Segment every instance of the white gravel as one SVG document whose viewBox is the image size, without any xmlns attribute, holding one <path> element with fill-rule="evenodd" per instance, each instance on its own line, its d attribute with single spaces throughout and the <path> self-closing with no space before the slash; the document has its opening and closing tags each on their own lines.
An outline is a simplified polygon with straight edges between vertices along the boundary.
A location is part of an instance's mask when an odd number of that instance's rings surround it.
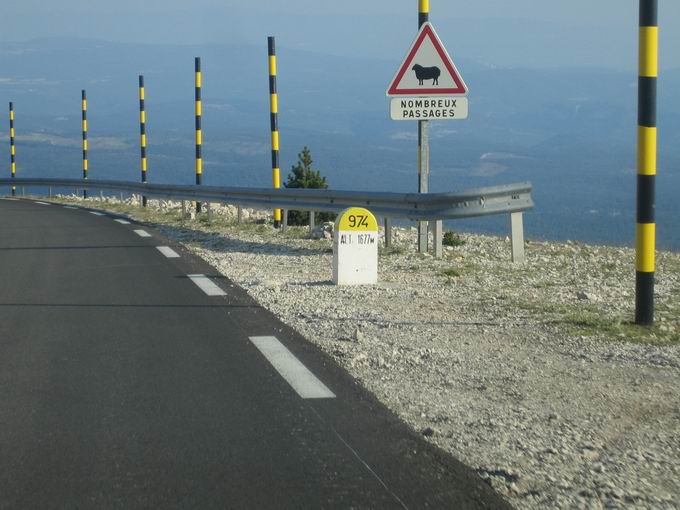
<svg viewBox="0 0 680 510">
<path fill-rule="evenodd" d="M 634 252 L 629 249 L 568 243 L 527 243 L 527 263 L 510 264 L 508 239 L 463 234 L 464 245 L 447 249 L 443 261 L 416 254 L 413 229 L 398 229 L 395 248 L 379 257 L 379 284 L 369 287 L 338 287 L 331 285 L 331 242 L 300 239 L 301 231 L 277 234 L 269 226 L 211 226 L 194 221 L 181 225 L 175 220 L 134 213 L 138 218 L 165 222 L 164 233 L 189 247 L 310 340 L 332 356 L 377 397 L 424 437 L 468 464 L 518 508 L 680 508 L 680 253 L 659 253 L 657 271 L 657 322 L 655 328 L 639 328 L 631 324 L 634 300 Z"/>
</svg>

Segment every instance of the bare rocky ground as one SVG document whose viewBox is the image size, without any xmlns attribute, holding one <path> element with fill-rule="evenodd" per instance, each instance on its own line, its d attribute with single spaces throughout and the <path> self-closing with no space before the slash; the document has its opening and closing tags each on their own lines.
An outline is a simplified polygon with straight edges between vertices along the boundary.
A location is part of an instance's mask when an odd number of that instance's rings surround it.
<svg viewBox="0 0 680 510">
<path fill-rule="evenodd" d="M 380 253 L 378 284 L 367 288 L 337 287 L 331 284 L 331 241 L 309 239 L 306 230 L 293 228 L 282 234 L 265 224 L 235 224 L 235 208 L 220 207 L 211 226 L 200 220 L 180 220 L 177 203 L 142 212 L 136 207 L 109 202 L 103 206 L 155 224 L 167 235 L 193 250 L 336 360 L 407 423 L 430 441 L 467 463 L 518 508 L 680 508 L 680 254 L 659 252 L 657 271 L 657 323 L 650 329 L 631 325 L 634 305 L 634 252 L 630 249 L 569 243 L 527 242 L 527 263 L 509 263 L 509 239 L 461 234 L 458 246 L 447 248 L 443 260 L 416 254 L 414 229 L 397 229 L 395 246 Z"/>
</svg>

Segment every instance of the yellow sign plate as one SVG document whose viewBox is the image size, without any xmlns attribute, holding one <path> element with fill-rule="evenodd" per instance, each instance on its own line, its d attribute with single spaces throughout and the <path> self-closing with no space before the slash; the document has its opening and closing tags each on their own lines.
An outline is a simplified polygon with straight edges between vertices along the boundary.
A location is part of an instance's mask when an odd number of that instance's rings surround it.
<svg viewBox="0 0 680 510">
<path fill-rule="evenodd" d="M 344 211 L 338 219 L 336 229 L 339 231 L 363 231 L 378 232 L 378 225 L 375 217 L 369 210 L 362 208 L 354 207 Z"/>
</svg>

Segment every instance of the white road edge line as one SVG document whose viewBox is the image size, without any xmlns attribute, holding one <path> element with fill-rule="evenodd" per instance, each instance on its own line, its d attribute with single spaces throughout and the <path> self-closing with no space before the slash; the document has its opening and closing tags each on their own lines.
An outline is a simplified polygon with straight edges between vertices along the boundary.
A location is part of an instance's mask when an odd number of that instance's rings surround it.
<svg viewBox="0 0 680 510">
<path fill-rule="evenodd" d="M 156 247 L 165 257 L 170 258 L 180 258 L 180 255 L 171 248 L 166 246 L 158 246 Z"/>
<path fill-rule="evenodd" d="M 270 336 L 259 336 L 257 337 L 249 337 L 250 340 L 301 398 L 308 399 L 336 398 L 336 395 L 326 386 L 293 355 L 276 337 Z"/>
<path fill-rule="evenodd" d="M 144 230 L 140 229 L 136 230 L 134 230 L 135 233 L 141 237 L 151 237 L 151 234 L 150 234 Z"/>
<path fill-rule="evenodd" d="M 105 213 L 103 213 L 95 211 L 89 211 L 91 215 L 92 214 L 98 216 L 105 216 Z"/>
<path fill-rule="evenodd" d="M 114 221 L 124 225 L 129 225 L 130 223 L 129 221 L 122 219 L 115 219 Z"/>
<path fill-rule="evenodd" d="M 39 201 L 35 201 L 36 204 L 44 205 L 48 206 L 51 205 L 51 204 Z"/>
<path fill-rule="evenodd" d="M 64 208 L 69 209 L 73 209 L 73 210 L 77 209 L 77 207 L 71 206 L 63 206 Z"/>
<path fill-rule="evenodd" d="M 209 279 L 206 275 L 202 274 L 191 274 L 187 277 L 209 296 L 223 296 L 227 294 L 222 289 Z"/>
</svg>

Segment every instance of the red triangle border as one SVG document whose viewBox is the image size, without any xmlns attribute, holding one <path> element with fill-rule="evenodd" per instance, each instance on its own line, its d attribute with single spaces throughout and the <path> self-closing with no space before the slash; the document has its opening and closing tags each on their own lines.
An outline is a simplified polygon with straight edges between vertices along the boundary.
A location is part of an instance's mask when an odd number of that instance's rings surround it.
<svg viewBox="0 0 680 510">
<path fill-rule="evenodd" d="M 391 83 L 387 93 L 388 96 L 401 95 L 415 95 L 417 96 L 426 94 L 431 95 L 464 95 L 469 92 L 452 63 L 451 59 L 443 47 L 435 33 L 430 23 L 426 23 L 423 27 L 415 43 L 396 76 Z M 399 89 L 398 85 L 409 68 L 416 54 L 426 37 L 429 37 L 456 85 L 456 88 L 440 89 L 427 89 L 423 88 L 413 89 Z"/>
</svg>

